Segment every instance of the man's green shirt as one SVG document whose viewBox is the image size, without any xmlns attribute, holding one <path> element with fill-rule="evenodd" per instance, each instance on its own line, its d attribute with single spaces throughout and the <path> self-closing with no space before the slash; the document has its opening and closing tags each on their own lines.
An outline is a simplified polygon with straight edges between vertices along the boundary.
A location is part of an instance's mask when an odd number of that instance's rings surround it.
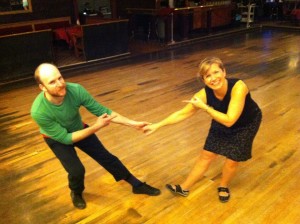
<svg viewBox="0 0 300 224">
<path fill-rule="evenodd" d="M 67 92 L 64 99 L 63 103 L 60 105 L 55 105 L 49 102 L 45 97 L 42 91 L 36 98 L 31 108 L 31 115 L 35 122 L 39 125 L 41 133 L 55 140 L 64 144 L 72 144 L 72 132 L 74 132 L 83 129 L 84 127 L 81 116 L 78 109 L 82 106 L 86 108 L 90 112 L 98 117 L 105 113 L 110 115 L 112 112 L 111 110 L 98 103 L 87 91 L 84 87 L 79 84 L 71 83 L 67 83 L 66 88 Z"/>
</svg>

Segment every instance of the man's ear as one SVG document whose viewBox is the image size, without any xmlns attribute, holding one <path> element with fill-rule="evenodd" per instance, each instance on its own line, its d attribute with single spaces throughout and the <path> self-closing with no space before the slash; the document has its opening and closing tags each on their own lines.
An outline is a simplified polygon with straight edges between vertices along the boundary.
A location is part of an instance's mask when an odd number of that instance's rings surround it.
<svg viewBox="0 0 300 224">
<path fill-rule="evenodd" d="M 39 84 L 39 88 L 43 91 L 46 92 L 46 89 L 43 84 Z"/>
</svg>

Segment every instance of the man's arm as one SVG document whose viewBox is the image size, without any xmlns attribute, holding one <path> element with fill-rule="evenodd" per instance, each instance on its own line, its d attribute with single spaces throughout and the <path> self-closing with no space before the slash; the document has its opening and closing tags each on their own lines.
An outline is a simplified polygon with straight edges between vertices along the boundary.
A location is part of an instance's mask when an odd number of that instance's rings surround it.
<svg viewBox="0 0 300 224">
<path fill-rule="evenodd" d="M 138 121 L 132 120 L 114 111 L 112 111 L 111 116 L 114 117 L 111 121 L 114 123 L 123 125 L 131 127 L 138 129 L 140 129 L 149 124 L 148 122 Z"/>
<path fill-rule="evenodd" d="M 109 125 L 110 123 L 115 117 L 114 115 L 103 114 L 97 118 L 97 121 L 92 125 L 88 127 L 81 130 L 76 131 L 72 133 L 72 143 L 77 142 L 84 139 L 89 136 L 93 134 L 102 128 Z"/>
</svg>

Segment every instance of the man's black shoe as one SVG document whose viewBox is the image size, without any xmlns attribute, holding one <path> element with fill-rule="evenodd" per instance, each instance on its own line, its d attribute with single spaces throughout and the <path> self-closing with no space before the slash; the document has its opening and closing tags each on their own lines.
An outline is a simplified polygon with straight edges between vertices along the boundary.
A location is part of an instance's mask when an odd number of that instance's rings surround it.
<svg viewBox="0 0 300 224">
<path fill-rule="evenodd" d="M 76 193 L 72 191 L 71 192 L 71 198 L 74 206 L 79 209 L 83 209 L 86 208 L 86 203 L 83 198 L 82 195 L 83 194 Z"/>
<path fill-rule="evenodd" d="M 151 196 L 155 196 L 160 195 L 161 191 L 160 190 L 149 185 L 145 183 L 142 184 L 142 185 L 135 187 L 133 187 L 133 193 L 136 194 L 146 194 Z"/>
</svg>

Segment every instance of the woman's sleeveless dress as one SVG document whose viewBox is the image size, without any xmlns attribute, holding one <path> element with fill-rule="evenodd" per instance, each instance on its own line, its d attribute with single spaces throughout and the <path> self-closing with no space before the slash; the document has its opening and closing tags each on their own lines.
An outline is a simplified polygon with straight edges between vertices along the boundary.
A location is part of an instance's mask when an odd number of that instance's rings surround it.
<svg viewBox="0 0 300 224">
<path fill-rule="evenodd" d="M 262 119 L 262 115 L 261 111 L 259 107 L 256 103 L 251 97 L 249 92 L 246 97 L 245 104 L 243 111 L 240 117 L 235 124 L 231 127 L 227 127 L 219 123 L 212 119 L 211 125 L 204 147 L 205 150 L 210 151 L 217 154 L 222 155 L 232 160 L 237 161 L 246 161 L 252 157 L 252 146 L 254 138 L 257 133 Z M 228 79 L 228 89 L 223 101 L 216 98 L 213 92 L 210 88 L 206 87 L 205 88 L 207 99 L 207 104 L 220 112 L 227 113 L 228 106 L 231 98 L 231 93 L 232 89 L 236 83 L 239 79 Z"/>
</svg>

